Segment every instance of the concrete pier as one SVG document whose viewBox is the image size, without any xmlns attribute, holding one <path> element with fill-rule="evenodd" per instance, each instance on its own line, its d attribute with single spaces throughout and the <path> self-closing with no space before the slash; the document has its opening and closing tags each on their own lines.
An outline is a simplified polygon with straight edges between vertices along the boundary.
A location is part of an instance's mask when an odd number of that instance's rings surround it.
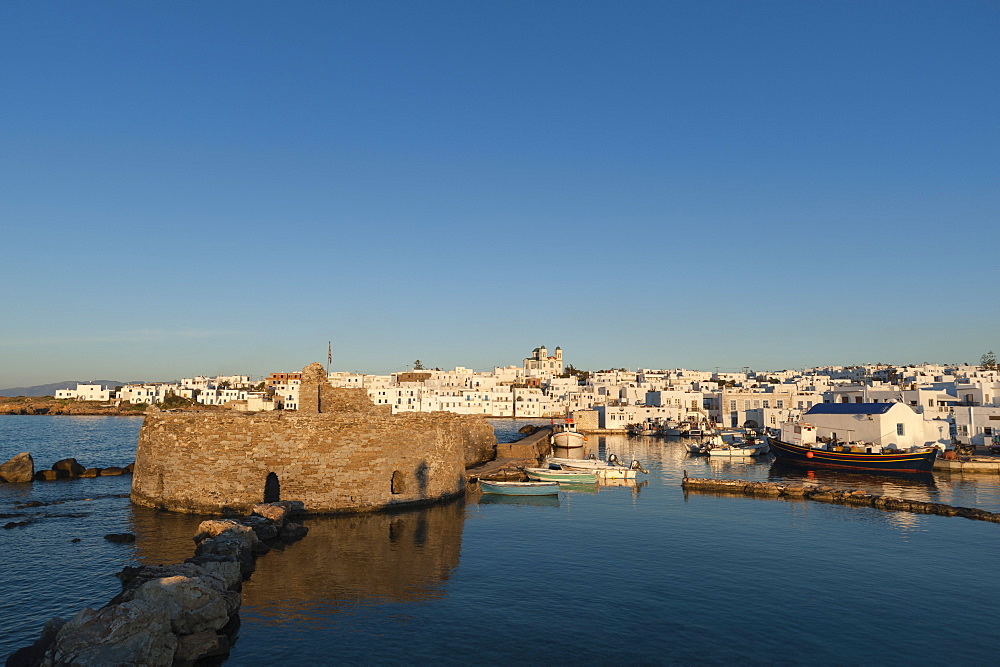
<svg viewBox="0 0 1000 667">
<path fill-rule="evenodd" d="M 466 478 L 468 482 L 484 479 L 498 481 L 510 481 L 521 480 L 525 478 L 524 473 L 519 469 L 525 466 L 534 466 L 551 451 L 549 440 L 551 432 L 551 427 L 541 427 L 536 431 L 515 442 L 509 443 L 497 443 L 496 448 L 496 458 L 482 465 L 466 469 Z"/>
<path fill-rule="evenodd" d="M 965 460 L 954 460 L 936 459 L 934 463 L 933 470 L 937 472 L 965 473 L 982 474 L 991 474 L 996 475 L 1000 474 L 1000 457 L 990 456 L 974 456 Z"/>
<path fill-rule="evenodd" d="M 1000 514 L 974 508 L 955 507 L 949 505 L 867 493 L 857 490 L 842 489 L 810 483 L 792 484 L 769 482 L 758 482 L 736 479 L 716 479 L 690 478 L 685 475 L 681 483 L 685 492 L 701 492 L 775 498 L 782 497 L 845 505 L 868 507 L 890 511 L 904 511 L 945 516 L 958 516 L 970 519 L 1000 523 Z"/>
</svg>

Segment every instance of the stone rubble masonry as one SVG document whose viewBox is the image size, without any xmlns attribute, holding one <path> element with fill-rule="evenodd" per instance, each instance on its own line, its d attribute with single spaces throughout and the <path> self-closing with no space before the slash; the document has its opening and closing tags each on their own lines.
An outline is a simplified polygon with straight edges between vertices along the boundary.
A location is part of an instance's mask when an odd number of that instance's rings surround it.
<svg viewBox="0 0 1000 667">
<path fill-rule="evenodd" d="M 245 512 L 265 499 L 264 493 L 269 474 L 276 476 L 280 496 L 304 501 L 307 511 L 318 513 L 371 511 L 399 505 L 423 503 L 459 495 L 465 490 L 465 468 L 495 457 L 496 442 L 492 427 L 481 417 L 440 412 L 391 415 L 391 411 L 373 404 L 362 389 L 337 389 L 330 386 L 319 363 L 303 369 L 298 412 L 169 412 L 150 407 L 139 435 L 131 497 L 135 504 L 179 512 L 206 513 L 228 508 Z"/>
</svg>

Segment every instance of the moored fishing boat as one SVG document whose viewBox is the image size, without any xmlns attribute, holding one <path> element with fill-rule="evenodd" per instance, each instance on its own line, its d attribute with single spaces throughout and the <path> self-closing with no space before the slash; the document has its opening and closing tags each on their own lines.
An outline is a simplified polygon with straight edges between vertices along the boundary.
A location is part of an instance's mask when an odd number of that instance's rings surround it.
<svg viewBox="0 0 1000 667">
<path fill-rule="evenodd" d="M 596 473 L 592 471 L 556 469 L 550 468 L 523 468 L 525 473 L 530 480 L 572 483 L 596 483 L 597 479 Z"/>
<path fill-rule="evenodd" d="M 752 432 L 739 432 L 737 433 L 728 433 L 712 436 L 705 452 L 710 456 L 719 457 L 747 457 L 763 455 L 769 451 L 766 442 L 758 441 L 758 436 Z"/>
<path fill-rule="evenodd" d="M 585 436 L 577 431 L 575 423 L 572 418 L 566 418 L 564 424 L 557 424 L 553 425 L 553 431 L 550 437 L 550 442 L 553 447 L 565 449 L 571 449 L 582 448 L 586 440 Z"/>
<path fill-rule="evenodd" d="M 891 449 L 867 452 L 873 448 L 856 445 L 852 447 L 847 445 L 832 449 L 823 449 L 806 445 L 794 445 L 768 435 L 767 440 L 772 453 L 781 460 L 802 465 L 849 468 L 860 470 L 907 472 L 930 472 L 937 454 L 937 449 L 929 448 L 925 451 L 907 452 Z"/>
<path fill-rule="evenodd" d="M 531 481 L 527 482 L 519 481 L 499 481 L 479 480 L 479 484 L 483 493 L 510 495 L 557 495 L 559 491 L 559 485 L 555 482 Z"/>
<path fill-rule="evenodd" d="M 683 446 L 686 450 L 688 454 L 695 455 L 704 455 L 708 453 L 712 446 L 712 442 L 704 442 L 684 443 Z"/>
<path fill-rule="evenodd" d="M 786 423 L 782 425 L 781 438 L 768 435 L 767 440 L 770 450 L 779 460 L 800 465 L 845 468 L 860 470 L 903 472 L 930 472 L 937 455 L 937 449 L 929 447 L 906 451 L 889 446 L 866 442 L 817 442 L 815 426 L 803 423 Z"/>
<path fill-rule="evenodd" d="M 611 454 L 606 462 L 597 458 L 579 459 L 552 457 L 547 457 L 545 462 L 550 465 L 556 465 L 565 470 L 571 470 L 592 471 L 603 479 L 634 479 L 638 472 L 647 473 L 638 460 L 633 460 L 629 466 L 623 465 L 615 454 Z"/>
<path fill-rule="evenodd" d="M 743 444 L 722 444 L 724 445 L 714 446 L 708 449 L 707 454 L 711 457 L 747 457 L 761 455 L 767 453 L 767 446 L 763 444 L 759 445 Z"/>
</svg>

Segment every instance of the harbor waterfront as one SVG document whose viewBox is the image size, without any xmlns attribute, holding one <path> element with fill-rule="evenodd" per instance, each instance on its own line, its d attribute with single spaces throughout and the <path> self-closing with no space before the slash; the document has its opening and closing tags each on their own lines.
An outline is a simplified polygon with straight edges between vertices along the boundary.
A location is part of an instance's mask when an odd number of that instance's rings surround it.
<svg viewBox="0 0 1000 667">
<path fill-rule="evenodd" d="M 784 466 L 769 457 L 725 460 L 688 456 L 681 440 L 607 434 L 588 436 L 588 451 L 640 462 L 650 473 L 609 485 L 576 485 L 554 497 L 481 496 L 474 485 L 464 499 L 407 512 L 310 517 L 308 537 L 286 551 L 269 553 L 243 588 L 242 627 L 228 663 L 466 663 L 473 650 L 477 661 L 565 663 L 564 629 L 583 630 L 596 638 L 572 662 L 715 663 L 892 663 L 951 664 L 989 661 L 999 648 L 993 616 L 1000 585 L 990 572 L 1000 544 L 1000 526 L 966 519 L 799 501 L 684 493 L 683 475 L 792 483 L 811 482 L 922 501 L 1000 512 L 1000 476 L 945 473 L 890 475 Z M 0 511 L 7 521 L 31 520 L 30 524 L 2 531 L 5 591 L 0 598 L 0 657 L 34 641 L 47 619 L 102 605 L 120 590 L 114 574 L 126 565 L 178 562 L 191 555 L 191 538 L 203 516 L 170 514 L 129 504 L 130 477 L 122 476 L 0 486 Z M 7 416 L 0 418 L 0 460 L 28 450 L 40 469 L 71 455 L 87 466 L 121 465 L 132 460 L 142 418 Z M 517 429 L 532 421 L 491 419 L 499 441 L 517 440 Z M 112 544 L 105 533 L 135 533 L 134 544 Z"/>
</svg>

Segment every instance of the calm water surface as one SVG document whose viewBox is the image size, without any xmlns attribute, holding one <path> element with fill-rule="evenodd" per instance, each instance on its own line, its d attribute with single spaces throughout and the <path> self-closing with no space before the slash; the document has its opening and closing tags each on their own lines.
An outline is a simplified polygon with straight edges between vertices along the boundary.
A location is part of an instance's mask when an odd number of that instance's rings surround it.
<svg viewBox="0 0 1000 667">
<path fill-rule="evenodd" d="M 283 551 L 264 555 L 244 588 L 243 625 L 228 664 L 302 663 L 455 664 L 472 662 L 587 663 L 969 664 L 991 662 L 999 647 L 994 618 L 1000 586 L 991 569 L 1000 551 L 1000 524 L 794 501 L 682 493 L 682 474 L 767 480 L 813 479 L 894 495 L 1000 511 L 1000 478 L 992 476 L 884 477 L 778 468 L 769 462 L 722 462 L 686 456 L 677 441 L 592 435 L 587 444 L 599 453 L 640 459 L 649 472 L 637 485 L 563 491 L 557 498 L 514 501 L 471 493 L 466 499 L 417 511 L 367 516 L 311 518 L 308 537 Z M 29 526 L 0 531 L 3 592 L 0 601 L 0 657 L 34 640 L 48 618 L 103 604 L 120 590 L 114 574 L 127 564 L 177 562 L 193 554 L 192 536 L 201 518 L 134 508 L 127 502 L 128 476 L 23 485 L 0 485 L 0 512 L 6 521 L 34 520 Z M 0 460 L 30 450 L 39 469 L 71 455 L 87 466 L 123 465 L 132 459 L 141 418 L 0 416 Z M 512 441 L 523 421 L 494 420 L 499 438 Z M 108 544 L 103 534 L 128 531 L 138 535 L 134 545 Z M 29 500 L 60 503 L 34 508 L 15 507 Z"/>
</svg>

